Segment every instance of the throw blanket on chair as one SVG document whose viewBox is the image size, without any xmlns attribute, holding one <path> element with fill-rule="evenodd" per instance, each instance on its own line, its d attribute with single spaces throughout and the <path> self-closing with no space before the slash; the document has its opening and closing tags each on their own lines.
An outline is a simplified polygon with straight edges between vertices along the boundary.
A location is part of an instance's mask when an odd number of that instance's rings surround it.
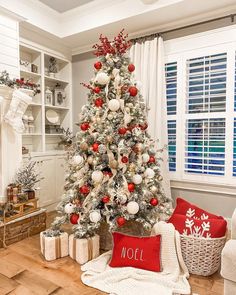
<svg viewBox="0 0 236 295">
<path fill-rule="evenodd" d="M 162 272 L 159 273 L 135 268 L 130 267 L 116 268 L 112 268 L 108 265 L 112 255 L 112 251 L 107 252 L 95 259 L 85 264 L 81 268 L 84 272 L 81 277 L 83 283 L 89 286 L 93 287 L 110 294 L 119 295 L 161 295 L 184 294 L 190 294 L 190 287 L 187 279 L 189 275 L 187 269 L 183 260 L 180 245 L 180 238 L 178 233 L 174 228 L 172 224 L 168 224 L 163 222 L 158 222 L 153 229 L 153 234 L 160 234 L 162 237 L 161 260 L 162 266 Z"/>
</svg>

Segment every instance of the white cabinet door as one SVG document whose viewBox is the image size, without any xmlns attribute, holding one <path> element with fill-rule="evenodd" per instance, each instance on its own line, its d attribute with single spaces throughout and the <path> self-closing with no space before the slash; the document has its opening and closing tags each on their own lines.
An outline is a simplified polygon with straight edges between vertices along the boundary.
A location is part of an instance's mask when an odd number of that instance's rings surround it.
<svg viewBox="0 0 236 295">
<path fill-rule="evenodd" d="M 53 204 L 56 200 L 56 179 L 55 172 L 56 174 L 55 165 L 55 157 L 52 156 L 48 157 L 44 156 L 36 160 L 40 163 L 40 168 L 42 177 L 44 177 L 44 179 L 40 181 L 39 202 L 40 206 L 43 207 Z"/>
<path fill-rule="evenodd" d="M 65 156 L 58 156 L 55 158 L 56 174 L 56 197 L 55 195 L 56 201 L 60 201 L 64 191 L 65 179 L 66 164 L 66 160 Z"/>
</svg>

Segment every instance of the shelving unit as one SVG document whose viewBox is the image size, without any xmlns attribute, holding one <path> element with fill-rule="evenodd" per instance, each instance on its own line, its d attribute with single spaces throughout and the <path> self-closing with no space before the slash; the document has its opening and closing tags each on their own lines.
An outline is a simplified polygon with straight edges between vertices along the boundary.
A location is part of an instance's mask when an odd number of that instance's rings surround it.
<svg viewBox="0 0 236 295">
<path fill-rule="evenodd" d="M 58 153 L 61 133 L 47 134 L 46 124 L 50 124 L 46 117 L 47 110 L 53 110 L 58 114 L 59 118 L 58 124 L 62 128 L 68 128 L 72 129 L 72 120 L 71 109 L 72 101 L 71 94 L 72 96 L 71 85 L 71 63 L 69 59 L 64 58 L 61 54 L 39 46 L 36 44 L 22 42 L 20 45 L 20 77 L 26 80 L 29 79 L 35 83 L 40 84 L 41 93 L 32 98 L 32 102 L 27 109 L 25 114 L 28 118 L 32 116 L 34 120 L 33 122 L 34 128 L 29 129 L 31 132 L 22 133 L 22 146 L 28 149 L 33 154 Z M 65 95 L 65 99 L 59 99 L 59 96 L 55 97 L 52 105 L 47 105 L 45 101 L 45 92 L 48 87 L 53 91 L 57 89 L 57 94 L 60 90 Z M 56 60 L 58 71 L 53 77 L 49 72 L 49 61 L 50 57 L 54 57 Z"/>
</svg>

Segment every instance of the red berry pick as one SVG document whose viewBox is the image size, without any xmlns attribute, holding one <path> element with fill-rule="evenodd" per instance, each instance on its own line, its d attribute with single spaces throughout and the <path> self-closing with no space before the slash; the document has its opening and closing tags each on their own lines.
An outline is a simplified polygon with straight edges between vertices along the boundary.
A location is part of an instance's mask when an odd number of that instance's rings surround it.
<svg viewBox="0 0 236 295">
<path fill-rule="evenodd" d="M 94 63 L 94 68 L 98 70 L 102 68 L 102 63 L 99 61 L 98 61 Z"/>
<path fill-rule="evenodd" d="M 152 206 L 157 206 L 158 204 L 158 199 L 156 198 L 151 198 L 150 203 Z"/>
<path fill-rule="evenodd" d="M 102 107 L 102 106 L 104 102 L 102 98 L 97 98 L 94 103 L 96 107 Z"/>
<path fill-rule="evenodd" d="M 133 183 L 129 183 L 128 185 L 128 189 L 131 193 L 132 192 L 135 190 L 135 184 Z"/>
<path fill-rule="evenodd" d="M 122 226 L 126 223 L 126 219 L 123 217 L 118 217 L 116 221 L 118 222 L 116 223 L 120 226 Z"/>
<path fill-rule="evenodd" d="M 70 218 L 70 222 L 73 224 L 77 224 L 79 219 L 79 215 L 74 213 L 72 214 L 71 214 Z"/>
<path fill-rule="evenodd" d="M 104 196 L 102 199 L 103 204 L 104 203 L 108 203 L 110 201 L 110 197 L 108 196 Z"/>
<path fill-rule="evenodd" d="M 84 184 L 81 188 L 80 186 L 79 192 L 80 190 L 80 193 L 85 195 L 89 194 L 90 190 L 89 186 L 85 185 Z"/>
<path fill-rule="evenodd" d="M 98 94 L 99 92 L 100 94 L 101 89 L 97 86 L 93 88 L 93 91 Z"/>
<path fill-rule="evenodd" d="M 156 161 L 154 156 L 150 156 L 148 163 L 155 163 L 155 161 Z"/>
</svg>

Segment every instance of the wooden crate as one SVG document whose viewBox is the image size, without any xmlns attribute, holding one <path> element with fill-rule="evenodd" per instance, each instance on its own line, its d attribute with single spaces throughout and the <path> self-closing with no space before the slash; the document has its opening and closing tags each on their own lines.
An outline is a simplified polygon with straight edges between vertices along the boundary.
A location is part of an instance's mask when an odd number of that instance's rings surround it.
<svg viewBox="0 0 236 295">
<path fill-rule="evenodd" d="M 38 200 L 36 197 L 35 199 L 31 199 L 25 202 L 14 204 L 13 205 L 13 209 L 14 215 L 8 216 L 5 217 L 4 220 L 6 223 L 10 221 L 14 220 L 20 217 L 24 216 L 28 214 L 36 211 L 40 209 L 37 206 Z"/>
<path fill-rule="evenodd" d="M 4 246 L 3 245 L 4 234 L 5 232 L 5 243 L 7 246 L 14 243 L 22 240 L 30 236 L 37 234 L 46 229 L 46 210 L 44 209 L 39 209 L 39 210 L 30 214 L 9 222 L 5 224 L 5 229 L 3 223 L 0 227 L 0 248 Z"/>
</svg>

